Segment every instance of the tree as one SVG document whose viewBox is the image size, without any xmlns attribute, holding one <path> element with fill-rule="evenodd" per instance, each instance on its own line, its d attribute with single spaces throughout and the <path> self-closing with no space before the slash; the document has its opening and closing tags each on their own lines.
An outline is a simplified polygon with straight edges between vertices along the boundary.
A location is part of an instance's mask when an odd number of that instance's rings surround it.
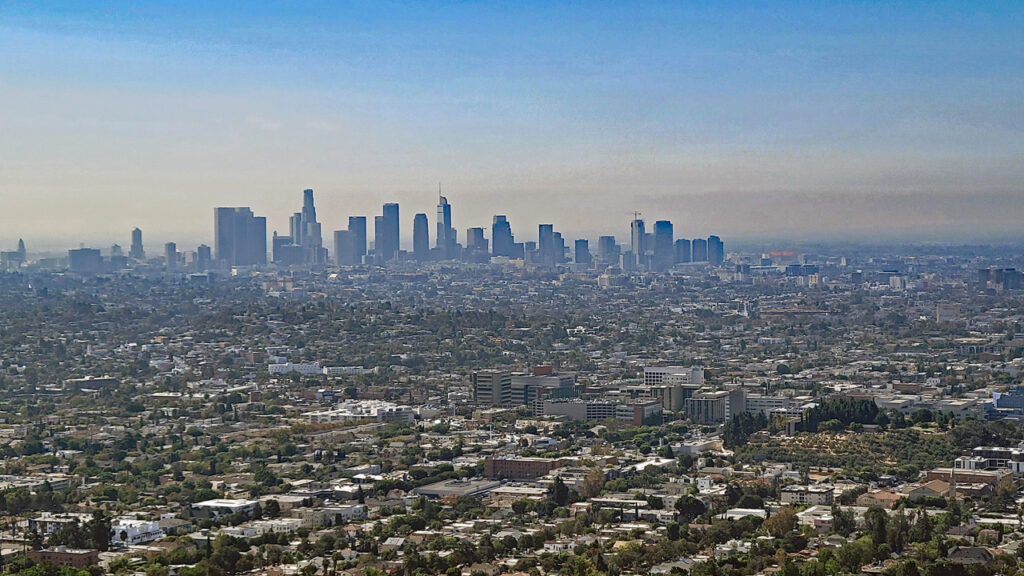
<svg viewBox="0 0 1024 576">
<path fill-rule="evenodd" d="M 599 495 L 604 487 L 605 477 L 603 471 L 598 468 L 593 468 L 587 472 L 583 482 L 583 493 L 588 499 L 593 498 Z"/>
<path fill-rule="evenodd" d="M 670 523 L 667 528 L 667 536 L 670 541 L 674 541 L 679 540 L 680 534 L 680 528 L 679 524 L 675 523 Z"/>
<path fill-rule="evenodd" d="M 675 507 L 679 515 L 679 522 L 690 523 L 706 511 L 706 506 L 702 501 L 692 496 L 686 495 L 676 500 Z"/>
<path fill-rule="evenodd" d="M 781 538 L 793 530 L 797 523 L 796 510 L 790 506 L 786 506 L 781 508 L 774 514 L 767 518 L 763 524 L 764 529 L 773 537 L 777 538 Z"/>
<path fill-rule="evenodd" d="M 550 493 L 550 498 L 559 507 L 564 506 L 569 502 L 569 489 L 565 484 L 563 480 L 560 477 L 555 480 Z"/>
<path fill-rule="evenodd" d="M 856 519 L 853 510 L 847 511 L 836 505 L 833 505 L 831 510 L 833 519 L 832 526 L 832 531 L 844 537 L 849 536 L 856 528 Z"/>
<path fill-rule="evenodd" d="M 273 499 L 267 501 L 263 511 L 264 515 L 268 518 L 276 518 L 280 516 L 280 505 L 278 501 Z"/>
<path fill-rule="evenodd" d="M 519 515 L 522 515 L 529 511 L 532 507 L 532 501 L 525 499 L 521 499 L 514 501 L 511 505 L 512 511 Z"/>
<path fill-rule="evenodd" d="M 103 551 L 107 551 L 109 547 L 111 535 L 111 522 L 102 510 L 98 509 L 93 512 L 93 517 L 88 523 L 88 529 L 93 548 Z"/>
<path fill-rule="evenodd" d="M 871 507 L 864 513 L 865 522 L 869 530 L 872 540 L 876 547 L 881 545 L 887 543 L 887 532 L 888 516 L 882 508 L 878 507 Z"/>
</svg>

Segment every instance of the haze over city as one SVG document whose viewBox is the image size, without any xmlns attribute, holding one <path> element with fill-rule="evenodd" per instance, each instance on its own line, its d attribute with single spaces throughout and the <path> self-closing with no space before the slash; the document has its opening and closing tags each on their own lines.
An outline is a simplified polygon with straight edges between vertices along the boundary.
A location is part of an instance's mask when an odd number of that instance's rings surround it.
<svg viewBox="0 0 1024 576">
<path fill-rule="evenodd" d="M 1018 220 L 1024 209 L 1024 42 L 1020 3 L 718 3 L 714 5 L 591 4 L 303 3 L 283 7 L 197 3 L 166 5 L 119 3 L 5 3 L 0 8 L 0 192 L 0 243 L 7 250 L 22 236 L 34 250 L 127 241 L 127 232 L 138 225 L 155 244 L 173 240 L 186 247 L 212 241 L 212 207 L 243 204 L 268 217 L 268 230 L 286 230 L 296 196 L 305 188 L 316 188 L 324 230 L 342 229 L 349 215 L 378 213 L 382 202 L 399 201 L 406 215 L 433 209 L 439 181 L 456 208 L 456 229 L 488 225 L 493 214 L 504 213 L 524 233 L 549 220 L 570 236 L 595 238 L 600 232 L 627 235 L 631 211 L 671 219 L 682 234 L 801 240 L 882 239 L 965 242 L 1020 239 Z"/>
<path fill-rule="evenodd" d="M 904 1 L 542 2 L 185 2 L 0 2 L 0 576 L 1024 576 L 1024 3 Z"/>
</svg>

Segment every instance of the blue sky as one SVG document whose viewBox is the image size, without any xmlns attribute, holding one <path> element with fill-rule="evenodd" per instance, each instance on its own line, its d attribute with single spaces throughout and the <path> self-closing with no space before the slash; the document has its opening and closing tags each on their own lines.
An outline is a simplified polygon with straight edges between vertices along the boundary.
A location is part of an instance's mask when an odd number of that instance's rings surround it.
<svg viewBox="0 0 1024 576">
<path fill-rule="evenodd" d="M 127 241 L 128 230 L 138 224 L 153 241 L 209 242 L 214 205 L 250 205 L 280 230 L 301 201 L 301 189 L 313 187 L 326 229 L 342 228 L 349 214 L 377 214 L 383 201 L 400 201 L 405 225 L 420 211 L 431 214 L 439 181 L 453 203 L 456 229 L 487 224 L 494 213 L 508 213 L 517 234 L 531 239 L 538 222 L 552 222 L 569 235 L 626 234 L 629 211 L 675 220 L 677 234 L 808 238 L 829 236 L 1018 237 L 1017 221 L 1024 208 L 1024 6 L 1018 2 L 935 2 L 507 3 L 83 3 L 0 3 L 0 189 L 0 242 L 24 236 L 35 243 Z"/>
</svg>

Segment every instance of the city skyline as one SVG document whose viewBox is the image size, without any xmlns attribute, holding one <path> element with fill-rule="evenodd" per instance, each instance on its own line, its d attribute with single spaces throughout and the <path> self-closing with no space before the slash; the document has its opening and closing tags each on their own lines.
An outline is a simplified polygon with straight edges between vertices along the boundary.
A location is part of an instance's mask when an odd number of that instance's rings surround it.
<svg viewBox="0 0 1024 576">
<path fill-rule="evenodd" d="M 0 243 L 8 247 L 23 236 L 31 247 L 123 241 L 123 230 L 139 226 L 154 242 L 211 243 L 205 216 L 207 207 L 248 205 L 269 217 L 268 228 L 282 230 L 294 207 L 287 190 L 316 188 L 326 229 L 341 229 L 345 214 L 369 214 L 389 200 L 429 214 L 436 181 L 459 210 L 459 222 L 485 225 L 498 208 L 524 227 L 551 220 L 570 237 L 595 237 L 633 210 L 665 216 L 680 228 L 737 238 L 981 240 L 1022 238 L 1014 219 L 1024 210 L 1023 92 L 1024 43 L 1017 31 L 1023 7 L 1011 3 L 846 5 L 838 3 L 692 6 L 523 4 L 512 10 L 494 4 L 391 6 L 358 3 L 341 8 L 313 2 L 298 10 L 212 6 L 53 5 L 45 9 L 19 4 L 0 6 L 0 49 L 11 56 L 0 70 L 0 129 L 9 136 L 0 145 L 4 210 L 0 211 Z"/>
</svg>

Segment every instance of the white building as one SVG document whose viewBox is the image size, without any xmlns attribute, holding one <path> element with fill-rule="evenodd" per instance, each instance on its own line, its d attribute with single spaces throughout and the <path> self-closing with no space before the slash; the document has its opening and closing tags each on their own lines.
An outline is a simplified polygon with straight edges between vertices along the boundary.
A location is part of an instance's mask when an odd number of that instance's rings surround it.
<svg viewBox="0 0 1024 576">
<path fill-rule="evenodd" d="M 331 409 L 306 413 L 302 415 L 307 417 L 310 423 L 336 423 L 365 421 L 369 420 L 383 422 L 411 423 L 415 421 L 415 413 L 411 407 L 378 400 L 365 400 L 361 401 L 346 401 Z"/>
<path fill-rule="evenodd" d="M 155 520 L 142 520 L 131 517 L 118 517 L 111 524 L 111 544 L 118 545 L 133 546 L 148 543 L 163 538 L 164 534 L 159 526 L 159 522 Z"/>
<path fill-rule="evenodd" d="M 239 513 L 243 513 L 251 516 L 255 509 L 257 502 L 256 501 L 241 499 L 214 499 L 192 504 L 191 508 L 195 512 L 208 515 L 209 518 L 214 519 Z"/>
<path fill-rule="evenodd" d="M 644 386 L 678 385 L 686 385 L 694 387 L 699 387 L 704 385 L 704 368 L 700 366 L 685 367 L 679 366 L 670 366 L 662 367 L 644 366 Z"/>
<path fill-rule="evenodd" d="M 293 372 L 305 375 L 322 374 L 323 370 L 318 362 L 308 363 L 297 363 L 285 362 L 287 363 L 269 364 L 268 367 L 269 374 L 287 374 Z"/>
<path fill-rule="evenodd" d="M 374 373 L 376 369 L 368 369 L 357 366 L 329 366 L 322 369 L 323 374 L 334 377 L 343 376 L 364 375 Z"/>
</svg>

